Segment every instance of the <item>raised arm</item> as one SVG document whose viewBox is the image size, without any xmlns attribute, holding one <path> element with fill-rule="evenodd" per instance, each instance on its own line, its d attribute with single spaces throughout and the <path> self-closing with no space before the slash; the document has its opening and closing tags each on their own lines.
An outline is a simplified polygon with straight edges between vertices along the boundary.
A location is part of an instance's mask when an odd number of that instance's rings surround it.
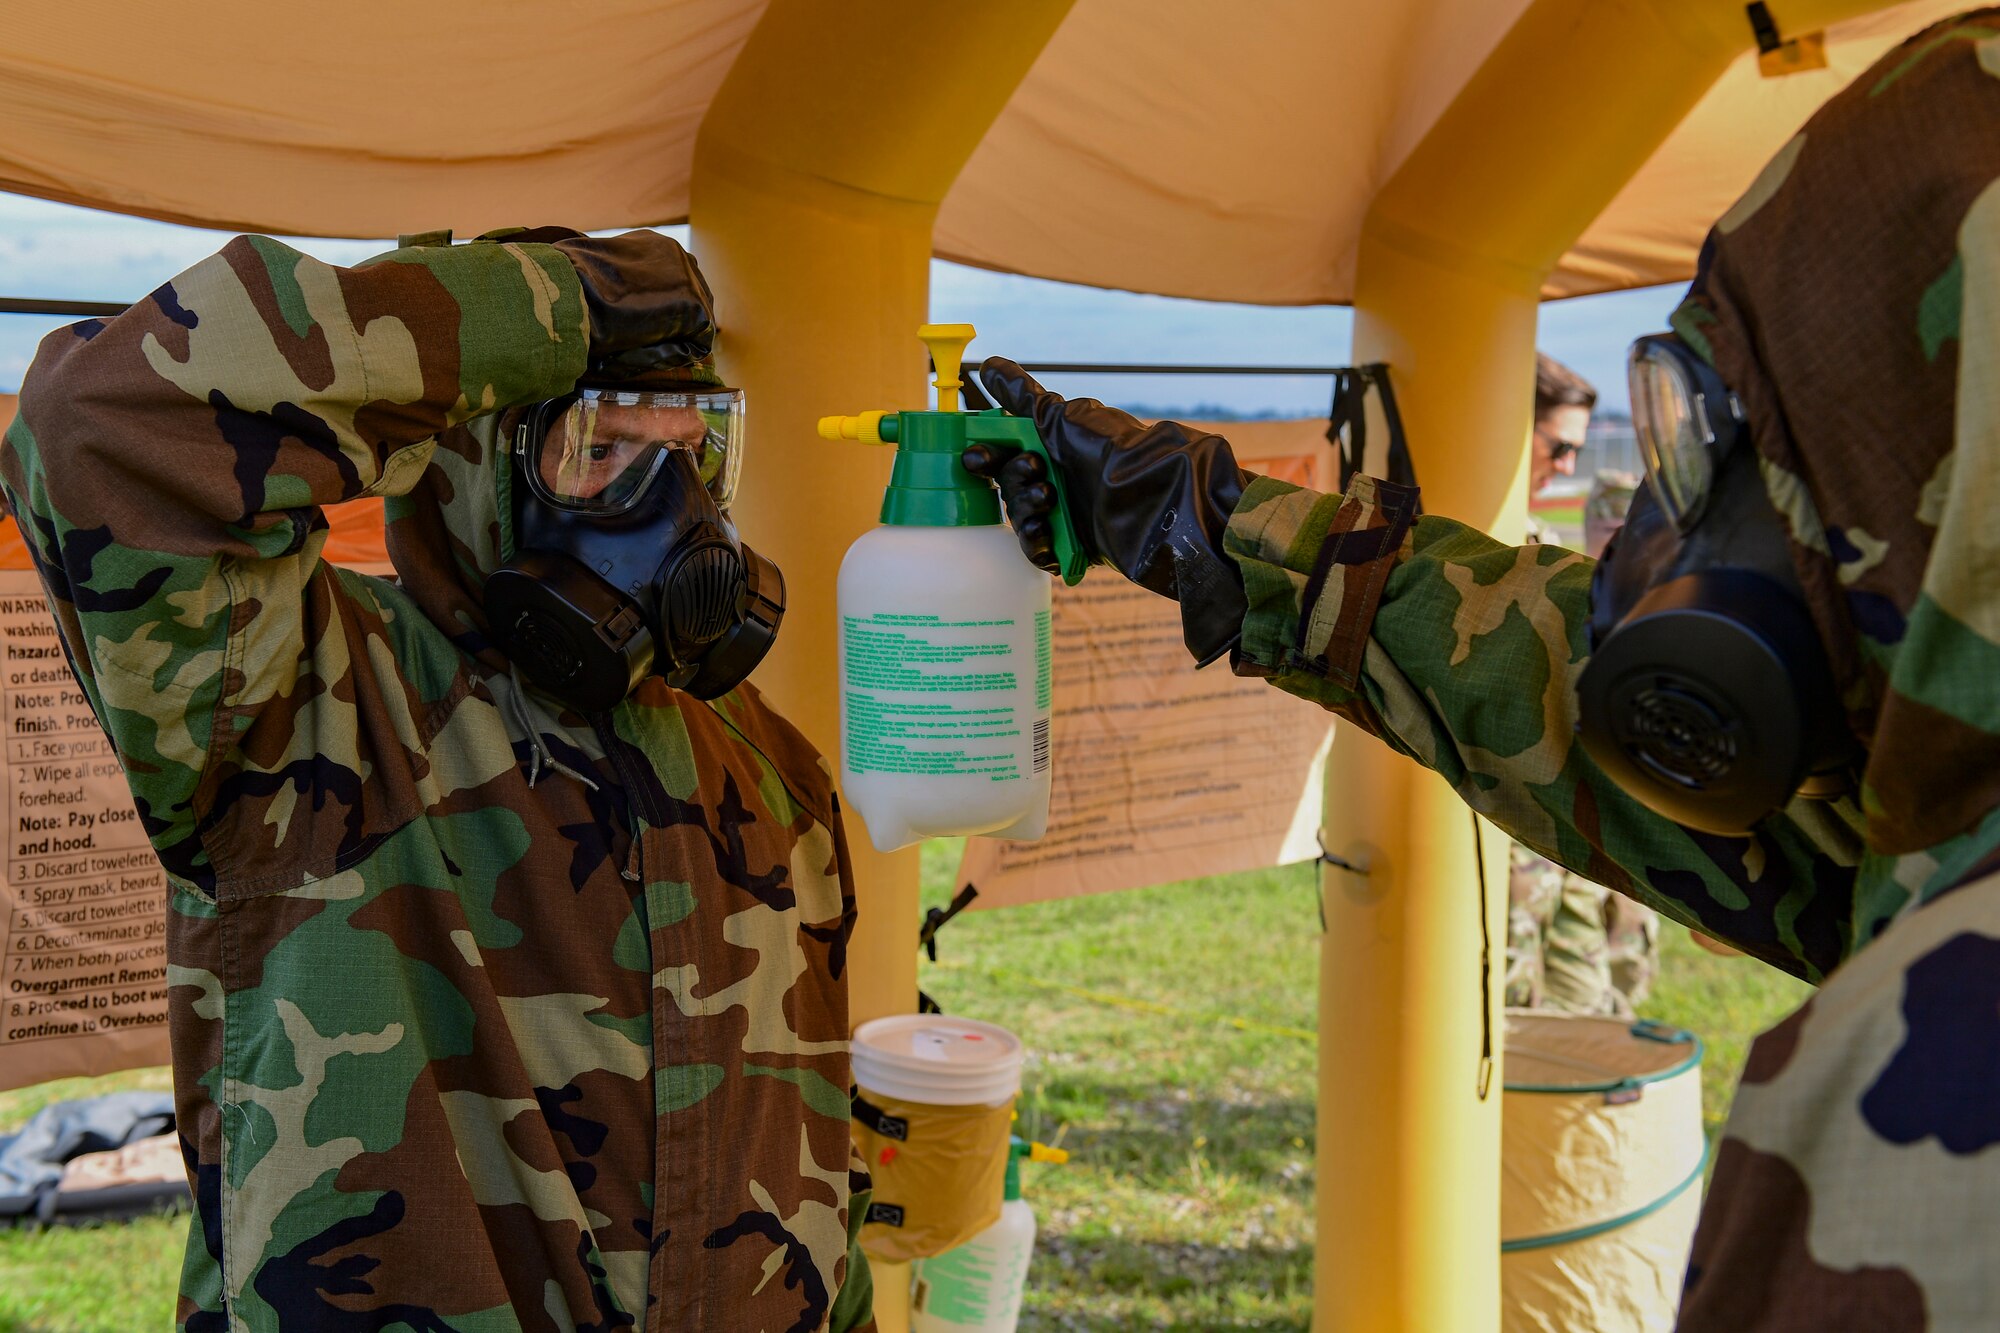
<svg viewBox="0 0 2000 1333">
<path fill-rule="evenodd" d="M 407 492 L 429 463 L 438 433 L 473 416 L 565 391 L 585 368 L 591 334 L 577 269 L 551 244 L 487 244 L 400 250 L 360 268 L 333 267 L 265 237 L 239 237 L 113 320 L 78 323 L 45 339 L 22 387 L 19 415 L 0 446 L 0 481 L 38 566 L 74 670 L 121 758 L 151 837 L 169 871 L 208 891 L 231 872 L 218 864 L 215 829 L 230 802 L 222 774 L 238 795 L 355 802 L 369 747 L 384 743 L 358 718 L 350 684 L 365 668 L 370 619 L 318 561 L 327 525 L 318 507 L 359 496 Z"/>
</svg>

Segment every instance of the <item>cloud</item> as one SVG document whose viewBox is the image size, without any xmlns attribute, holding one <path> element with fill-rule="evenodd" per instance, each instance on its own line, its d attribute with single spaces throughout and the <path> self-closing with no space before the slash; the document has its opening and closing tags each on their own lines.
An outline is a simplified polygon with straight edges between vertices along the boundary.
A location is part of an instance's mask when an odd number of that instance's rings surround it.
<svg viewBox="0 0 2000 1333">
<path fill-rule="evenodd" d="M 1352 317 L 1349 310 L 1334 307 L 1266 308 L 1094 289 L 938 262 L 932 263 L 932 318 L 972 323 L 980 330 L 972 355 L 1002 354 L 1021 361 L 1080 361 L 1146 364 L 1343 364 L 1350 354 Z M 1048 376 L 1049 386 L 1065 393 L 1094 396 L 1116 403 L 1214 403 L 1244 412 L 1276 410 L 1316 416 L 1329 406 L 1332 382 L 1324 377 L 1150 376 L 1093 374 Z"/>
<path fill-rule="evenodd" d="M 220 247 L 232 233 L 189 227 L 18 196 L 0 194 L 0 295 L 62 297 L 90 300 L 133 300 Z M 350 264 L 381 250 L 382 242 L 296 238 L 288 242 L 313 255 Z"/>
</svg>

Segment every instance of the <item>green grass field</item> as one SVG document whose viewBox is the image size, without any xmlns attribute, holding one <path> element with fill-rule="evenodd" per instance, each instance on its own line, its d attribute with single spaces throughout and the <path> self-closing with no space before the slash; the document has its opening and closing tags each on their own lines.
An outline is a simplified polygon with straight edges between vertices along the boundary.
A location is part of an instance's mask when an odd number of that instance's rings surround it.
<svg viewBox="0 0 2000 1333">
<path fill-rule="evenodd" d="M 1071 1150 L 1068 1166 L 1028 1166 L 1024 1184 L 1042 1224 L 1023 1329 L 1305 1329 L 1310 1311 L 1318 919 L 1311 868 L 1297 867 L 959 917 L 940 936 L 940 962 L 922 964 L 921 984 L 948 1012 L 1000 1022 L 1023 1035 L 1031 1052 L 1020 1110 L 1022 1132 Z M 157 1219 L 94 1230 L 0 1233 L 0 1333 L 127 1333 L 168 1323 L 185 1220 Z M 1714 958 L 1668 926 L 1665 965 L 1646 1014 L 1695 1029 L 1708 1041 L 1703 1103 L 1711 1134 L 1720 1124 L 1749 1037 L 1799 1003 L 1807 988 L 1748 960 Z M 163 1070 L 0 1094 L 0 1131 L 50 1100 L 127 1086 L 165 1086 Z M 925 848 L 926 905 L 946 900 L 957 847 L 941 843 Z"/>
</svg>

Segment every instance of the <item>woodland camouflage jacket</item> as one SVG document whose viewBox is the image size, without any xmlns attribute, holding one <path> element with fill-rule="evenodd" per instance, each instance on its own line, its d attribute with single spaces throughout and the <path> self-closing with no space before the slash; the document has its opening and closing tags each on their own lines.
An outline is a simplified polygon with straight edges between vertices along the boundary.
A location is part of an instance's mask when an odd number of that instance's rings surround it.
<svg viewBox="0 0 2000 1333">
<path fill-rule="evenodd" d="M 1344 496 L 1322 496 L 1263 478 L 1246 487 L 1225 541 L 1244 571 L 1250 606 L 1236 666 L 1335 710 L 1445 777 L 1464 800 L 1542 855 L 1817 984 L 1813 998 L 1751 1047 L 1691 1253 L 1678 1327 L 1686 1333 L 1993 1329 L 2000 1298 L 1992 1251 L 2000 1175 L 2000 1103 L 1994 1079 L 2000 1031 L 2000 8 L 1952 17 L 1910 37 L 1825 103 L 1715 225 L 1672 327 L 1738 397 L 1769 498 L 1864 758 L 1853 798 L 1792 804 L 1740 838 L 1678 828 L 1625 796 L 1575 743 L 1576 679 L 1589 653 L 1590 560 L 1549 546 L 1510 547 L 1443 517 L 1415 517 L 1412 491 L 1362 479 Z"/>
<path fill-rule="evenodd" d="M 169 976 L 178 1119 L 197 1199 L 179 1312 L 185 1330 L 819 1329 L 868 1320 L 867 1271 L 850 1255 L 845 956 L 854 910 L 837 806 L 821 759 L 747 687 L 711 707 L 651 681 L 611 714 L 584 719 L 516 689 L 478 611 L 482 578 L 510 553 L 509 467 L 493 447 L 502 409 L 566 392 L 584 368 L 589 330 L 576 273 L 556 249 L 532 243 L 409 249 L 345 270 L 256 236 L 235 240 L 119 317 L 50 334 L 28 375 L 0 467 L 80 681 L 114 745 L 170 883 Z M 395 582 L 327 565 L 322 504 L 386 495 Z"/>
<path fill-rule="evenodd" d="M 1903 914 L 2000 865 L 2000 523 L 2000 371 L 2000 8 L 1942 21 L 1892 50 L 1816 114 L 1710 233 L 1696 280 L 1670 323 L 1742 399 L 1766 490 L 1781 520 L 1856 735 L 1869 753 L 1857 800 L 1795 802 L 1745 837 L 1707 835 L 1671 824 L 1623 794 L 1575 744 L 1576 678 L 1585 663 L 1592 560 L 1552 546 L 1509 546 L 1444 517 L 1415 517 L 1413 490 L 1360 477 L 1345 496 L 1325 496 L 1261 477 L 1245 489 L 1225 541 L 1244 572 L 1249 605 L 1237 667 L 1337 711 L 1449 779 L 1462 798 L 1541 855 L 1815 983 Z"/>
<path fill-rule="evenodd" d="M 1806 979 L 1817 981 L 1849 952 L 1859 834 L 1824 805 L 1798 802 L 1745 839 L 1713 836 L 1675 826 L 1625 795 L 1575 744 L 1576 676 L 1586 660 L 1589 589 L 1594 561 L 1550 544 L 1510 546 L 1445 517 L 1414 517 L 1415 490 L 1358 475 L 1345 495 L 1324 495 L 1263 477 L 1248 485 L 1230 523 L 1225 545 L 1244 572 L 1250 605 L 1236 666 L 1337 712 L 1445 777 L 1465 801 L 1535 852 Z"/>
</svg>

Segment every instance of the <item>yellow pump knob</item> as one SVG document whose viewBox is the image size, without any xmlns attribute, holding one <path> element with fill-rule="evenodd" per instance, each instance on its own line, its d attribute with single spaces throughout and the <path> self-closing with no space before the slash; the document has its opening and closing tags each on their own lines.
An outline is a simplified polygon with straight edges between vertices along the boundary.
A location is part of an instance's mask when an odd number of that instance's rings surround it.
<svg viewBox="0 0 2000 1333">
<path fill-rule="evenodd" d="M 880 422 L 887 413 L 883 411 L 870 411 L 855 415 L 833 415 L 819 418 L 817 432 L 822 439 L 834 441 L 849 440 L 877 444 L 886 443 L 880 432 Z"/>
<path fill-rule="evenodd" d="M 955 324 L 925 324 L 918 329 L 918 336 L 930 350 L 936 373 L 934 383 L 937 393 L 937 411 L 956 413 L 959 409 L 959 392 L 963 382 L 959 374 L 966 347 L 976 335 L 974 325 L 959 323 Z"/>
</svg>

